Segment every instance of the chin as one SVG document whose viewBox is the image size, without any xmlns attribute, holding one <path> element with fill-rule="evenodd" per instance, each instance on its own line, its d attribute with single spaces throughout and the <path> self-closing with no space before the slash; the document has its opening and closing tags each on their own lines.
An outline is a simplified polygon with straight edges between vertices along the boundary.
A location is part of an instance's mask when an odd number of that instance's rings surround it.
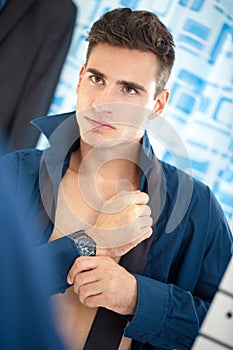
<svg viewBox="0 0 233 350">
<path fill-rule="evenodd" d="M 102 145 L 106 144 L 106 139 L 103 138 L 103 136 L 97 133 L 91 132 L 81 133 L 81 135 L 82 141 L 86 144 L 87 144 L 92 147 L 98 147 Z"/>
<path fill-rule="evenodd" d="M 109 150 L 114 148 L 120 145 L 123 145 L 126 141 L 125 139 L 113 138 L 105 138 L 101 135 L 100 135 L 93 133 L 90 136 L 90 133 L 86 133 L 85 135 L 81 135 L 82 141 L 86 144 L 93 148 L 93 147 L 97 149 L 109 149 Z"/>
</svg>

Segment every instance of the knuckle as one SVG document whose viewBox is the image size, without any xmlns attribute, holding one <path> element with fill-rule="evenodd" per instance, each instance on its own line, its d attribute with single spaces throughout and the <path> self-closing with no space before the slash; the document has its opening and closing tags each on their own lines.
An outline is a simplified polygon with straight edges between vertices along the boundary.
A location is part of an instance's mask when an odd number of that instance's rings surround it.
<svg viewBox="0 0 233 350">
<path fill-rule="evenodd" d="M 73 265 L 75 269 L 75 271 L 77 271 L 82 270 L 84 262 L 84 256 L 80 256 L 77 258 L 76 259 Z"/>
<path fill-rule="evenodd" d="M 105 301 L 106 305 L 111 306 L 113 306 L 116 301 L 115 302 L 115 297 L 110 293 L 106 293 L 105 297 Z"/>
<path fill-rule="evenodd" d="M 84 284 L 83 286 L 81 286 L 78 288 L 76 293 L 79 294 L 80 301 L 83 302 L 84 300 L 87 296 L 87 292 L 88 290 Z"/>
<path fill-rule="evenodd" d="M 149 216 L 150 216 L 152 212 L 151 213 L 151 209 L 150 206 L 146 205 L 146 209 Z"/>
<path fill-rule="evenodd" d="M 131 207 L 127 212 L 127 221 L 130 222 L 134 221 L 136 217 L 135 210 Z"/>
<path fill-rule="evenodd" d="M 147 203 L 149 201 L 149 197 L 147 193 L 143 192 L 140 192 L 141 198 L 144 203 Z"/>
<path fill-rule="evenodd" d="M 79 285 L 78 287 L 75 283 L 73 286 L 74 293 L 75 292 L 77 294 L 79 294 Z"/>
<path fill-rule="evenodd" d="M 146 235 L 147 239 L 148 238 L 152 235 L 153 231 L 151 227 L 147 232 Z"/>
<path fill-rule="evenodd" d="M 101 259 L 103 262 L 104 263 L 107 265 L 112 261 L 111 257 L 110 257 L 106 255 L 107 256 L 102 256 Z"/>
<path fill-rule="evenodd" d="M 141 235 L 141 233 L 139 221 L 137 221 L 135 220 L 132 224 L 132 238 L 135 238 Z"/>
<path fill-rule="evenodd" d="M 77 286 L 75 287 L 78 287 L 78 292 L 81 298 L 83 296 L 84 292 L 84 286 L 79 286 L 80 287 Z"/>
<path fill-rule="evenodd" d="M 95 306 L 94 302 L 94 298 L 93 297 L 89 297 L 83 300 L 83 304 L 88 307 L 94 307 Z"/>
</svg>

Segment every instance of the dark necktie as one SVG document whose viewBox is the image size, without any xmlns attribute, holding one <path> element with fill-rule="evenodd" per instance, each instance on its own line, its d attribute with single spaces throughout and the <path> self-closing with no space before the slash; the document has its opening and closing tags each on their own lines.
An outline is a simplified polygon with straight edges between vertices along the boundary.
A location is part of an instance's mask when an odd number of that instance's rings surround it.
<svg viewBox="0 0 233 350">
<path fill-rule="evenodd" d="M 121 341 L 123 334 L 124 327 L 126 326 L 127 320 L 118 314 L 112 311 L 108 310 L 104 308 L 99 308 L 86 342 L 84 350 L 117 350 Z M 120 261 L 120 265 L 126 268 L 130 272 L 142 274 L 144 270 L 152 240 L 152 235 L 150 238 L 142 242 L 137 246 L 122 257 Z"/>
</svg>

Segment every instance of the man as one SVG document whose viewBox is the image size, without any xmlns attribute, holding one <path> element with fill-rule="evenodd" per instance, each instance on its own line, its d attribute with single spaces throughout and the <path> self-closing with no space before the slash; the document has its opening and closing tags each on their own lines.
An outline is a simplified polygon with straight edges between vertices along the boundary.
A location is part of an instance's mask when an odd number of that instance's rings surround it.
<svg viewBox="0 0 233 350">
<path fill-rule="evenodd" d="M 54 287 L 52 300 L 58 305 L 58 326 L 70 349 L 190 349 L 231 256 L 232 236 L 220 206 L 209 189 L 204 185 L 172 166 L 157 160 L 151 148 L 145 128 L 148 123 L 163 112 L 169 97 L 169 91 L 165 88 L 174 60 L 174 43 L 171 35 L 155 14 L 145 11 L 134 11 L 124 8 L 108 12 L 93 25 L 87 39 L 89 43 L 86 62 L 81 68 L 77 88 L 78 99 L 76 117 L 72 113 L 58 116 L 42 118 L 34 122 L 49 139 L 51 147 L 43 152 L 36 150 L 27 150 L 8 155 L 5 161 L 16 175 L 16 186 L 26 186 L 32 188 L 28 199 L 28 213 L 41 218 L 40 250 L 57 258 L 57 271 L 50 272 Z"/>
</svg>

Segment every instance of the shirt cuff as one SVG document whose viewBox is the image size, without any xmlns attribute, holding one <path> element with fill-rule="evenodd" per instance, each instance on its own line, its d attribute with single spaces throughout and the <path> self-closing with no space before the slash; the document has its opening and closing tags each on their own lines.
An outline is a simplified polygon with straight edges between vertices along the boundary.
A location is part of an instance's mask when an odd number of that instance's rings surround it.
<svg viewBox="0 0 233 350">
<path fill-rule="evenodd" d="M 150 344 L 150 339 L 154 339 L 154 334 L 160 331 L 164 324 L 168 312 L 169 302 L 169 289 L 168 285 L 156 280 L 154 280 L 145 276 L 134 274 L 137 280 L 138 290 L 138 294 L 137 305 L 135 313 L 132 319 L 129 324 L 124 331 L 124 335 L 127 337 L 132 338 L 144 343 L 149 342 Z"/>
<path fill-rule="evenodd" d="M 67 277 L 68 273 L 74 262 L 79 255 L 78 251 L 73 240 L 65 236 L 61 238 L 47 243 L 39 246 L 39 250 L 41 255 L 48 255 L 52 261 L 52 265 L 49 272 L 49 276 L 51 281 L 50 288 L 51 294 L 63 293 L 70 286 L 67 282 Z"/>
</svg>

